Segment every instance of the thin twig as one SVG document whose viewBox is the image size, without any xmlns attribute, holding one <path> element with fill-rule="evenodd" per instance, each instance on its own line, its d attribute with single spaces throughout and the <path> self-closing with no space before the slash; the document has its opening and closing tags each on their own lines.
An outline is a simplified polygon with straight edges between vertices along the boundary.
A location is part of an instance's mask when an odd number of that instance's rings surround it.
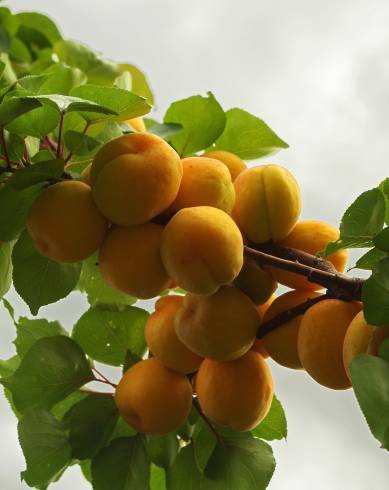
<svg viewBox="0 0 389 490">
<path fill-rule="evenodd" d="M 216 439 L 219 444 L 223 445 L 224 441 L 221 435 L 216 429 L 208 418 L 204 413 L 201 408 L 197 399 L 198 398 L 193 398 L 193 405 L 196 410 L 215 436 Z"/>
<path fill-rule="evenodd" d="M 95 373 L 101 377 L 101 379 L 96 378 L 95 381 L 104 382 L 102 383 L 108 384 L 116 389 L 117 385 L 113 383 L 102 373 L 94 367 L 92 368 Z"/>
<path fill-rule="evenodd" d="M 56 155 L 58 160 L 62 155 L 63 153 L 62 140 L 62 134 L 64 118 L 64 113 L 61 112 L 58 134 L 57 147 Z"/>
</svg>

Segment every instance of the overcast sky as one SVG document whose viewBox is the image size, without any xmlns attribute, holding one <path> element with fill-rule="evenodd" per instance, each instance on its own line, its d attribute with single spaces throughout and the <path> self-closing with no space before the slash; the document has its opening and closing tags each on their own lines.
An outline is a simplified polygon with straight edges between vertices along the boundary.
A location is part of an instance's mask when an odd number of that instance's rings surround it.
<svg viewBox="0 0 389 490">
<path fill-rule="evenodd" d="M 60 25 L 64 36 L 85 42 L 112 59 L 137 63 L 147 74 L 156 94 L 159 114 L 174 100 L 212 90 L 224 108 L 241 107 L 261 117 L 290 145 L 290 149 L 272 157 L 270 161 L 285 165 L 294 173 L 301 185 L 303 200 L 302 218 L 325 220 L 336 225 L 345 209 L 359 193 L 378 184 L 388 174 L 387 153 L 389 130 L 389 2 L 384 0 L 294 0 L 239 0 L 199 0 L 195 2 L 186 0 L 61 0 L 15 0 L 7 3 L 17 10 L 35 9 L 51 15 Z M 278 465 L 269 490 L 376 490 L 386 488 L 389 480 L 389 457 L 372 437 L 358 408 L 352 391 L 336 392 L 320 387 L 304 373 L 280 368 L 272 364 L 277 394 L 284 405 L 289 423 L 289 441 L 273 444 Z M 0 395 L 0 489 L 19 490 L 26 487 L 19 482 L 19 473 L 25 467 L 17 439 L 15 419 Z M 60 304 L 42 309 L 39 315 L 59 320 L 69 329 L 87 306 L 81 297 L 75 293 Z M 0 311 L 1 332 L 0 359 L 14 354 L 11 346 L 14 330 L 4 311 Z M 78 468 L 71 468 L 53 490 L 83 490 L 89 488 L 80 476 Z M 12 294 L 10 298 L 19 314 L 28 314 L 25 305 Z"/>
</svg>

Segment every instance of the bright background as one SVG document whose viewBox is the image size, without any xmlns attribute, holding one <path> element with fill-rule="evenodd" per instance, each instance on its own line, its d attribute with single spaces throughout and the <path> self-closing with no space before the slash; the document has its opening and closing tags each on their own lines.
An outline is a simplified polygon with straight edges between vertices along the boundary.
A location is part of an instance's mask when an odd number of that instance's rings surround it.
<svg viewBox="0 0 389 490">
<path fill-rule="evenodd" d="M 7 3 L 15 10 L 39 10 L 52 16 L 59 24 L 64 36 L 85 42 L 112 59 L 137 63 L 147 74 L 157 97 L 157 109 L 160 116 L 173 100 L 212 90 L 225 109 L 236 106 L 243 108 L 264 119 L 291 147 L 270 160 L 285 165 L 295 174 L 301 186 L 303 198 L 303 219 L 324 219 L 336 226 L 344 210 L 359 193 L 378 184 L 388 174 L 387 155 L 389 127 L 389 3 L 385 0 L 294 0 L 239 0 L 162 0 L 61 0 L 14 0 Z M 331 391 L 317 385 L 304 373 L 280 368 L 272 364 L 277 394 L 285 406 L 289 427 L 288 442 L 272 443 L 278 465 L 269 490 L 375 490 L 386 488 L 389 477 L 388 455 L 371 436 L 351 390 L 344 392 Z M 16 424 L 4 398 L 0 395 L 0 489 L 17 490 L 26 487 L 19 482 L 19 471 L 24 470 L 24 461 L 17 441 Z M 69 329 L 87 306 L 80 296 L 75 293 L 57 305 L 41 309 L 40 316 L 59 320 Z M 5 312 L 0 310 L 0 359 L 13 355 L 14 329 Z M 51 487 L 55 490 L 82 490 L 90 487 L 82 480 L 78 467 L 66 471 L 61 481 Z M 13 293 L 8 296 L 19 314 L 28 315 L 26 307 Z"/>
</svg>

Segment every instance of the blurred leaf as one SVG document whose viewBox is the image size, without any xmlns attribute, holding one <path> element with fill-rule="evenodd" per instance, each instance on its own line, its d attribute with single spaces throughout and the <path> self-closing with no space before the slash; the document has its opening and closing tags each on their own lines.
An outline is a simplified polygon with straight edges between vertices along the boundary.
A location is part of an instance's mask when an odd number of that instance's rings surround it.
<svg viewBox="0 0 389 490">
<path fill-rule="evenodd" d="M 75 325 L 72 334 L 73 337 L 91 358 L 103 363 L 115 366 L 121 366 L 124 361 L 127 350 L 131 351 L 135 354 L 142 356 L 146 349 L 146 345 L 144 335 L 144 328 L 148 315 L 146 311 L 136 307 L 128 306 L 119 311 L 113 311 L 99 307 L 91 308 L 85 313 L 81 317 Z"/>
<path fill-rule="evenodd" d="M 127 350 L 124 361 L 123 366 L 123 373 L 124 373 L 131 367 L 142 360 L 142 358 L 136 354 L 129 350 Z"/>
<path fill-rule="evenodd" d="M 4 243 L 0 243 L 0 296 L 1 299 L 8 291 L 11 286 L 12 282 L 12 250 L 14 243 L 12 242 L 8 242 Z"/>
<path fill-rule="evenodd" d="M 81 263 L 62 263 L 53 261 L 43 256 L 37 251 L 29 234 L 26 230 L 20 237 L 14 248 L 12 257 L 14 270 L 13 274 L 14 286 L 18 293 L 28 305 L 32 314 L 36 316 L 41 306 L 54 303 L 68 295 L 75 287 L 78 281 L 80 275 L 81 267 Z"/>
<path fill-rule="evenodd" d="M 100 273 L 98 263 L 98 256 L 96 254 L 86 259 L 82 264 L 82 268 L 78 286 L 79 289 L 87 294 L 88 300 L 91 306 L 104 305 L 113 305 L 117 306 L 124 305 L 132 305 L 138 300 L 130 296 L 110 287 L 103 279 Z"/>
<path fill-rule="evenodd" d="M 373 248 L 370 250 L 361 257 L 360 257 L 356 263 L 355 267 L 361 269 L 372 270 L 377 263 L 381 260 L 387 257 L 387 253 L 377 248 Z"/>
<path fill-rule="evenodd" d="M 386 178 L 380 183 L 378 187 L 384 195 L 385 201 L 386 212 L 385 213 L 385 222 L 388 226 L 389 224 L 389 178 Z"/>
<path fill-rule="evenodd" d="M 37 340 L 25 355 L 16 371 L 9 377 L 1 379 L 1 383 L 12 392 L 15 405 L 20 412 L 37 407 L 49 408 L 65 398 L 71 393 L 88 382 L 94 379 L 88 362 L 80 347 L 71 339 L 62 335 L 51 337 L 47 337 Z"/>
<path fill-rule="evenodd" d="M 101 145 L 100 141 L 85 134 L 76 131 L 68 130 L 65 135 L 64 138 L 66 146 L 73 154 L 78 155 L 87 155 L 96 150 Z"/>
<path fill-rule="evenodd" d="M 224 111 L 211 92 L 205 97 L 198 95 L 172 103 L 165 114 L 164 123 L 178 123 L 184 128 L 177 134 L 169 139 L 171 143 L 178 153 L 182 156 L 186 156 L 208 147 L 220 136 L 225 126 L 225 116 Z"/>
<path fill-rule="evenodd" d="M 384 225 L 385 213 L 385 203 L 383 194 L 378 188 L 374 188 L 363 193 L 356 199 L 346 211 L 343 216 L 340 225 L 340 238 L 335 242 L 330 242 L 326 247 L 324 254 L 329 255 L 343 248 L 352 248 L 371 247 L 373 239 L 382 229 Z"/>
<path fill-rule="evenodd" d="M 130 72 L 126 70 L 121 73 L 115 80 L 115 81 L 114 85 L 118 88 L 125 90 L 131 91 L 132 85 L 132 78 Z"/>
<path fill-rule="evenodd" d="M 94 490 L 105 490 L 109 489 L 122 490 L 149 490 L 150 467 L 145 448 L 143 437 L 138 435 L 131 438 L 114 439 L 110 445 L 102 449 L 92 461 L 92 477 Z"/>
<path fill-rule="evenodd" d="M 154 105 L 154 97 L 145 75 L 139 68 L 132 64 L 120 64 L 119 67 L 121 73 L 128 71 L 131 75 L 131 90 L 136 94 L 146 99 L 150 105 Z"/>
<path fill-rule="evenodd" d="M 77 390 L 72 392 L 65 398 L 53 406 L 50 411 L 57 419 L 62 420 L 65 415 L 74 405 L 88 396 L 88 392 L 84 391 Z"/>
<path fill-rule="evenodd" d="M 67 335 L 66 330 L 62 327 L 58 321 L 51 322 L 45 319 L 29 319 L 25 317 L 20 317 L 16 323 L 17 336 L 13 343 L 19 356 L 22 358 L 37 340 L 41 338 L 62 335 Z"/>
<path fill-rule="evenodd" d="M 110 394 L 99 394 L 93 393 L 72 406 L 63 419 L 69 430 L 69 442 L 71 446 L 73 458 L 80 459 L 87 459 L 93 457 L 99 449 L 107 443 L 115 427 L 118 417 L 118 411 L 113 398 Z"/>
<path fill-rule="evenodd" d="M 4 27 L 0 26 L 0 51 L 3 52 L 9 52 L 11 45 L 11 38 L 8 32 Z"/>
<path fill-rule="evenodd" d="M 26 461 L 27 469 L 22 474 L 22 478 L 29 486 L 40 487 L 55 481 L 57 477 L 71 462 L 71 449 L 67 439 L 67 433 L 64 425 L 55 418 L 51 413 L 46 410 L 36 408 L 25 414 L 18 424 L 18 431 L 20 444 Z"/>
<path fill-rule="evenodd" d="M 152 126 L 148 129 L 148 132 L 156 135 L 164 139 L 168 139 L 173 136 L 179 133 L 183 128 L 181 124 L 171 123 L 166 123 L 164 124 L 156 124 Z"/>
<path fill-rule="evenodd" d="M 137 434 L 137 431 L 131 426 L 126 422 L 125 422 L 123 418 L 119 416 L 118 420 L 113 433 L 110 440 L 112 441 L 112 440 L 125 437 L 131 437 Z"/>
<path fill-rule="evenodd" d="M 284 411 L 282 406 L 278 399 L 274 395 L 273 397 L 272 404 L 268 413 L 264 420 L 256 427 L 250 432 L 256 437 L 270 441 L 275 440 L 280 440 L 287 437 L 287 423 Z"/>
<path fill-rule="evenodd" d="M 151 464 L 150 473 L 150 490 L 166 490 L 166 480 L 165 473 L 164 469 L 157 466 L 153 464 Z"/>
<path fill-rule="evenodd" d="M 368 323 L 372 325 L 384 325 L 389 323 L 389 258 L 385 258 L 376 264 L 372 275 L 363 283 L 362 290 L 362 299 L 364 310 L 364 315 Z"/>
<path fill-rule="evenodd" d="M 37 12 L 29 12 L 21 12 L 15 15 L 15 17 L 19 24 L 19 36 L 23 39 L 30 41 L 34 39 L 42 39 L 35 34 L 38 33 L 42 36 L 52 45 L 61 39 L 61 35 L 55 23 L 47 16 Z M 40 40 L 40 48 L 42 42 Z"/>
<path fill-rule="evenodd" d="M 144 99 L 131 92 L 114 87 L 105 87 L 87 84 L 75 88 L 71 91 L 71 95 L 77 97 L 90 101 L 108 108 L 118 116 L 113 119 L 117 120 L 124 120 L 144 115 L 150 111 L 150 107 Z M 97 116 L 94 116 L 87 113 L 82 113 L 82 116 L 88 121 L 94 121 L 99 120 Z"/>
<path fill-rule="evenodd" d="M 16 37 L 12 37 L 9 52 L 10 59 L 19 63 L 28 63 L 32 61 L 31 53 L 26 45 L 23 41 Z"/>
<path fill-rule="evenodd" d="M 41 186 L 37 185 L 21 191 L 16 190 L 9 184 L 0 188 L 0 207 L 1 211 L 0 216 L 0 240 L 5 241 L 15 240 L 24 228 L 28 212 L 33 202 L 41 191 Z"/>
<path fill-rule="evenodd" d="M 86 480 L 90 483 L 92 483 L 91 463 L 91 460 L 84 460 L 79 462 L 79 465 L 81 469 L 83 475 Z"/>
<path fill-rule="evenodd" d="M 82 71 L 77 68 L 73 68 L 61 63 L 55 63 L 49 67 L 42 73 L 45 78 L 44 83 L 40 86 L 39 91 L 40 94 L 57 94 L 68 95 L 72 88 L 86 83 L 87 77 Z"/>
<path fill-rule="evenodd" d="M 99 85 L 111 85 L 120 72 L 117 64 L 103 58 L 93 50 L 85 45 L 75 41 L 67 40 L 61 40 L 55 44 L 54 50 L 60 61 L 72 67 L 76 67 L 84 72 L 88 78 L 88 82 Z"/>
<path fill-rule="evenodd" d="M 11 161 L 19 161 L 23 158 L 25 149 L 24 140 L 21 136 L 14 134 L 5 131 L 5 140 L 8 152 L 8 156 Z M 1 154 L 3 155 L 5 154 L 4 145 L 0 142 Z"/>
<path fill-rule="evenodd" d="M 387 252 L 389 252 L 389 227 L 386 227 L 379 233 L 374 237 L 373 242 L 376 247 L 381 250 Z"/>
<path fill-rule="evenodd" d="M 389 363 L 382 359 L 372 356 L 362 354 L 355 357 L 351 363 L 350 367 L 352 383 L 358 402 L 365 417 L 372 433 L 381 443 L 383 448 L 389 450 Z"/>
<path fill-rule="evenodd" d="M 212 150 L 221 150 L 228 151 L 236 155 L 245 160 L 252 160 L 277 153 L 280 149 L 284 149 L 290 146 L 276 135 L 264 121 L 249 113 L 239 108 L 232 108 L 226 112 L 226 122 L 224 131 L 212 147 Z"/>
<path fill-rule="evenodd" d="M 379 348 L 379 355 L 381 358 L 389 363 L 389 340 L 387 337 L 382 343 Z"/>
<path fill-rule="evenodd" d="M 14 97 L 16 98 L 11 98 L 1 103 L 0 108 L 0 126 L 5 126 L 10 123 L 16 119 L 20 116 L 33 110 L 41 106 L 40 101 L 32 99 L 28 97 Z"/>
<path fill-rule="evenodd" d="M 64 160 L 60 159 L 54 159 L 56 160 L 42 161 L 16 170 L 11 177 L 8 182 L 9 185 L 18 190 L 24 190 L 36 184 L 42 183 L 52 179 L 59 179 L 64 171 Z"/>
<path fill-rule="evenodd" d="M 146 447 L 148 456 L 151 462 L 163 468 L 167 468 L 171 466 L 174 462 L 178 454 L 179 450 L 179 444 L 178 439 L 175 433 L 171 433 L 166 435 L 160 436 L 149 436 L 147 439 L 147 443 Z"/>
</svg>

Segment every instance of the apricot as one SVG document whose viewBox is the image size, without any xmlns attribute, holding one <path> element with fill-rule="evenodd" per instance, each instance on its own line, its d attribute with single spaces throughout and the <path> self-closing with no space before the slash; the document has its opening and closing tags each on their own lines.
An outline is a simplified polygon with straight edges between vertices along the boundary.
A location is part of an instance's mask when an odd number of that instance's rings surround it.
<svg viewBox="0 0 389 490">
<path fill-rule="evenodd" d="M 91 175 L 90 177 L 91 171 L 91 164 L 90 164 L 85 167 L 80 176 L 81 183 L 82 182 L 83 182 L 88 185 L 91 186 Z"/>
<path fill-rule="evenodd" d="M 291 232 L 284 240 L 280 241 L 280 245 L 298 249 L 313 255 L 316 255 L 323 250 L 328 242 L 337 240 L 339 236 L 339 231 L 327 223 L 320 221 L 307 221 L 299 221 Z M 304 276 L 274 268 L 271 268 L 273 276 L 282 284 L 294 289 L 302 289 L 312 291 L 323 289 L 323 286 L 308 281 Z M 343 272 L 347 262 L 347 250 L 341 249 L 325 258 L 335 266 L 337 271 Z"/>
<path fill-rule="evenodd" d="M 100 249 L 99 256 L 99 266 L 102 277 L 110 286 L 122 292 L 141 299 L 153 298 L 168 287 L 170 280 L 160 258 L 160 247 L 163 230 L 163 226 L 151 222 L 133 227 L 112 227 L 108 233 Z"/>
<path fill-rule="evenodd" d="M 180 158 L 173 148 L 160 137 L 146 133 L 131 133 L 110 141 L 103 146 L 94 157 L 91 170 L 91 178 L 93 195 L 97 206 L 103 215 L 116 224 L 123 226 L 131 226 L 146 223 L 169 207 L 175 199 L 178 192 L 182 175 L 182 164 Z"/>
<path fill-rule="evenodd" d="M 239 274 L 233 283 L 235 287 L 237 287 L 241 290 L 257 305 L 266 303 L 277 288 L 277 283 L 273 278 L 270 272 L 261 268 L 253 259 L 245 258 L 243 266 Z"/>
<path fill-rule="evenodd" d="M 236 194 L 235 204 L 232 214 L 240 229 L 249 240 L 256 243 L 264 243 L 271 240 L 280 241 L 288 235 L 298 220 L 301 208 L 300 190 L 294 177 L 287 169 L 278 165 L 270 164 L 249 168 L 240 173 L 234 182 Z"/>
<path fill-rule="evenodd" d="M 276 295 L 274 293 L 265 303 L 257 305 L 257 309 L 262 319 L 264 318 L 265 314 L 271 305 L 275 300 L 276 299 Z"/>
<path fill-rule="evenodd" d="M 170 295 L 161 297 L 155 304 L 155 310 L 148 318 L 145 329 L 146 342 L 150 350 L 156 358 L 160 360 L 165 366 L 176 371 L 186 374 L 196 371 L 201 363 L 202 358 L 188 349 L 178 338 L 174 326 L 177 314 L 183 303 L 184 296 Z"/>
<path fill-rule="evenodd" d="M 263 339 L 255 339 L 253 346 L 250 349 L 258 353 L 265 359 L 266 359 L 270 356 L 269 355 L 265 348 L 263 341 Z"/>
<path fill-rule="evenodd" d="M 280 326 L 263 337 L 264 348 L 271 358 L 279 364 L 286 367 L 294 369 L 301 369 L 302 366 L 299 358 L 297 344 L 300 325 L 302 318 L 301 314 Z M 267 310 L 263 318 L 263 324 L 285 311 L 305 302 L 307 300 L 320 295 L 316 293 L 301 291 L 290 291 L 281 295 L 275 299 Z M 259 332 L 261 331 L 261 327 L 259 327 Z"/>
<path fill-rule="evenodd" d="M 304 315 L 300 325 L 298 340 L 298 352 L 302 365 L 309 375 L 320 384 L 333 389 L 348 389 L 351 385 L 343 363 L 343 345 L 347 329 L 351 321 L 361 309 L 361 302 L 347 302 L 337 299 L 328 299 L 320 302 L 311 307 Z"/>
<path fill-rule="evenodd" d="M 174 213 L 183 208 L 197 206 L 212 206 L 221 209 L 229 214 L 233 207 L 235 200 L 235 192 L 229 171 L 224 164 L 217 160 L 211 158 L 197 157 L 189 157 L 182 160 L 183 174 L 180 187 L 176 199 L 170 207 L 169 211 Z"/>
<path fill-rule="evenodd" d="M 189 208 L 185 208 L 177 212 L 165 227 L 162 237 L 161 252 L 162 261 L 170 277 L 179 287 L 196 294 L 213 294 L 221 285 L 231 283 L 239 273 L 243 264 L 243 240 L 240 231 L 230 216 L 220 209 L 206 206 L 200 206 Z"/>
<path fill-rule="evenodd" d="M 157 358 L 151 358 L 137 363 L 125 372 L 116 389 L 115 400 L 119 411 L 124 420 L 138 432 L 153 435 L 162 435 L 176 430 L 184 423 L 188 416 L 192 405 L 192 387 L 186 376 L 166 368 Z"/>
<path fill-rule="evenodd" d="M 178 338 L 192 351 L 200 356 L 222 361 L 232 360 L 241 356 L 250 349 L 254 341 L 260 321 L 260 316 L 251 300 L 238 289 L 231 286 L 222 286 L 217 292 L 209 296 L 189 294 L 185 296 L 181 309 L 178 311 L 175 322 L 175 327 Z"/>
<path fill-rule="evenodd" d="M 344 341 L 343 348 L 343 356 L 344 366 L 350 378 L 349 366 L 354 357 L 359 354 L 363 354 L 378 355 L 379 348 L 382 342 L 389 337 L 389 326 L 378 327 L 368 324 L 365 319 L 363 311 L 360 311 L 352 320 L 347 330 Z"/>
<path fill-rule="evenodd" d="M 218 150 L 213 150 L 215 151 L 210 151 L 203 154 L 202 157 L 204 157 L 216 159 L 223 163 L 228 169 L 230 173 L 233 182 L 241 172 L 247 168 L 246 163 L 236 155 L 230 152 L 226 151 Z"/>
<path fill-rule="evenodd" d="M 273 384 L 271 372 L 265 360 L 257 352 L 250 351 L 238 359 L 227 362 L 219 362 L 209 359 L 203 360 L 196 377 L 196 391 L 201 408 L 206 415 L 221 425 L 229 427 L 237 431 L 247 431 L 253 428 L 261 422 L 267 414 L 270 408 L 273 396 Z"/>
<path fill-rule="evenodd" d="M 45 189 L 34 202 L 29 211 L 27 219 L 27 228 L 37 248 L 41 254 L 55 261 L 72 263 L 82 261 L 94 253 L 100 246 L 106 234 L 108 223 L 98 210 L 93 200 L 90 187 L 83 182 L 70 180 L 57 183 Z"/>
<path fill-rule="evenodd" d="M 146 127 L 143 118 L 139 117 L 135 118 L 129 119 L 125 122 L 128 124 L 137 132 L 144 132 L 146 131 Z"/>
</svg>

